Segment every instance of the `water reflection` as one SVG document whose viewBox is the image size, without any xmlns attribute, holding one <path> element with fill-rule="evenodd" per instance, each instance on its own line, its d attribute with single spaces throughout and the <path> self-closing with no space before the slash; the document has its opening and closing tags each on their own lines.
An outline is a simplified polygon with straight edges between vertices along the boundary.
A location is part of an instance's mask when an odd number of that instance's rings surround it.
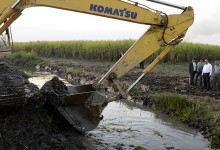
<svg viewBox="0 0 220 150">
<path fill-rule="evenodd" d="M 133 106 L 130 104 L 122 102 L 114 102 L 110 103 L 103 113 L 104 119 L 95 130 L 90 133 L 93 133 L 105 142 L 109 144 L 117 145 L 118 143 L 122 143 L 124 149 L 132 149 L 132 146 L 140 146 L 149 149 L 169 149 L 167 148 L 176 149 L 182 149 L 186 150 L 208 149 L 208 141 L 202 137 L 202 135 L 195 130 L 188 127 L 178 122 L 172 120 L 161 114 L 156 114 L 151 112 L 147 110 L 143 110 Z"/>
<path fill-rule="evenodd" d="M 32 77 L 28 79 L 29 81 L 30 82 L 34 84 L 40 89 L 46 82 L 50 80 L 54 77 L 57 76 L 52 74 L 49 75 L 48 73 L 42 74 L 38 73 L 36 77 Z M 70 85 L 69 84 L 65 79 L 59 78 L 59 80 L 63 81 L 66 85 Z"/>
</svg>

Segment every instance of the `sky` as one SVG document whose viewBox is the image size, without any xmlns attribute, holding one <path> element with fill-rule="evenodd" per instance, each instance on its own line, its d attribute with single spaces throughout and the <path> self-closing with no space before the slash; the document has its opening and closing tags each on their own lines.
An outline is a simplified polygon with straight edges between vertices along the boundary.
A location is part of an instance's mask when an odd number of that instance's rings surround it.
<svg viewBox="0 0 220 150">
<path fill-rule="evenodd" d="M 86 14 L 63 10 L 45 7 L 31 7 L 33 8 L 28 8 L 23 11 L 21 17 L 12 24 L 11 28 L 13 36 L 13 40 L 17 42 L 30 41 L 36 41 L 77 40 L 113 40 L 134 39 L 138 39 L 149 27 L 148 25 L 144 25 L 123 21 L 96 16 Z M 195 43 L 201 43 L 213 45 L 220 45 L 220 17 L 217 15 L 220 15 L 220 0 L 162 0 L 164 1 L 182 6 L 193 6 L 195 13 L 195 20 L 193 25 L 189 29 L 184 40 L 185 41 Z M 182 12 L 182 10 L 177 9 L 157 4 L 143 0 L 133 0 L 143 4 L 164 12 L 168 14 L 178 14 Z"/>
</svg>

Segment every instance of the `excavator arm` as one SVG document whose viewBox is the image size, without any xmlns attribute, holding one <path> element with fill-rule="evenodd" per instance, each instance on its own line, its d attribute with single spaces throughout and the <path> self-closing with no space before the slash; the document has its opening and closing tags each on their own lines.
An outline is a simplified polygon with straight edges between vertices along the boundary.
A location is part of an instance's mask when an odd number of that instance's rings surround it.
<svg viewBox="0 0 220 150">
<path fill-rule="evenodd" d="M 2 0 L 0 3 L 0 34 L 7 30 L 10 25 L 21 15 L 21 13 L 25 8 L 37 6 L 43 6 L 50 7 L 78 12 L 121 20 L 131 22 L 142 24 L 151 25 L 149 29 L 137 40 L 123 56 L 103 77 L 99 82 L 100 83 L 105 79 L 111 80 L 113 81 L 122 76 L 137 65 L 139 63 L 147 58 L 155 52 L 161 47 L 170 47 L 170 45 L 175 45 L 179 43 L 185 35 L 188 29 L 192 24 L 194 20 L 194 12 L 192 7 L 183 7 L 159 1 L 149 0 L 155 2 L 160 3 L 174 7 L 185 10 L 181 14 L 167 15 L 164 13 L 150 8 L 146 6 L 130 0 L 65 0 Z M 152 65 L 143 73 L 145 74 L 150 71 L 153 67 Z"/>
</svg>

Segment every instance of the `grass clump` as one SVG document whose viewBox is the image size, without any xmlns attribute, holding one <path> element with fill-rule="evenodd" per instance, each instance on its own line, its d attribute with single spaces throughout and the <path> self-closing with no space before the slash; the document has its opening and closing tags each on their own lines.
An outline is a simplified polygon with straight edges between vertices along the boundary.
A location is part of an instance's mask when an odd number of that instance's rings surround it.
<svg viewBox="0 0 220 150">
<path fill-rule="evenodd" d="M 44 62 L 43 59 L 39 58 L 35 52 L 31 52 L 19 51 L 20 52 L 15 52 L 11 55 L 10 60 L 17 65 L 21 65 L 25 67 L 32 67 L 36 65 L 37 64 L 41 65 Z"/>
<path fill-rule="evenodd" d="M 218 111 L 214 114 L 214 127 L 212 133 L 212 134 L 209 140 L 210 140 L 210 146 L 212 149 L 216 149 L 216 148 L 220 149 L 220 110 Z"/>
<path fill-rule="evenodd" d="M 74 68 L 69 68 L 66 70 L 67 74 L 69 74 L 73 77 L 83 77 L 89 80 L 89 79 L 93 79 L 96 77 L 90 72 L 83 71 L 81 70 L 76 68 L 72 69 Z"/>
<path fill-rule="evenodd" d="M 208 106 L 204 106 L 202 105 L 197 101 L 187 100 L 189 99 L 185 96 L 178 94 L 160 94 L 158 95 L 157 96 L 155 102 L 153 106 L 156 110 L 159 110 L 182 121 L 186 123 L 194 122 L 198 122 L 199 120 L 210 119 L 211 117 L 209 113 L 207 113 Z"/>
</svg>

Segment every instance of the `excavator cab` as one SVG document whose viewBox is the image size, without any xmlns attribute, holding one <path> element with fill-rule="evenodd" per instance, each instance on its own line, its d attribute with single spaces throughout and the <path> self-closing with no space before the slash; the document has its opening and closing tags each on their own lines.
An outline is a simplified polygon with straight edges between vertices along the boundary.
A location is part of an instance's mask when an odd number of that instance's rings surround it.
<svg viewBox="0 0 220 150">
<path fill-rule="evenodd" d="M 8 28 L 4 33 L 0 35 L 0 59 L 2 58 L 9 57 L 11 55 L 12 51 L 12 41 L 11 43 L 12 39 L 11 41 L 10 31 Z"/>
</svg>

